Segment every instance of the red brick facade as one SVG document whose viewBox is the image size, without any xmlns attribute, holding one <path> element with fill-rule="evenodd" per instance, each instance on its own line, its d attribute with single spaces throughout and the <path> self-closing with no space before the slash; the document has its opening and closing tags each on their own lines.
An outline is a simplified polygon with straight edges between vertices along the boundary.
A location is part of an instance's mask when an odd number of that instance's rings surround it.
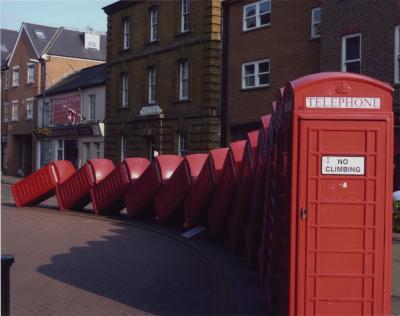
<svg viewBox="0 0 400 316">
<path fill-rule="evenodd" d="M 260 116 L 269 113 L 276 90 L 290 80 L 294 78 L 319 71 L 319 40 L 310 40 L 311 9 L 319 5 L 319 0 L 271 1 L 271 24 L 266 26 L 249 31 L 243 31 L 243 7 L 248 4 L 256 2 L 253 0 L 244 1 L 227 1 L 224 16 L 228 21 L 224 33 L 226 44 L 227 71 L 226 76 L 226 108 L 228 131 L 228 140 L 242 138 L 245 132 L 256 127 Z M 242 64 L 263 59 L 270 59 L 270 85 L 266 87 L 250 89 L 246 90 L 242 89 Z"/>
</svg>

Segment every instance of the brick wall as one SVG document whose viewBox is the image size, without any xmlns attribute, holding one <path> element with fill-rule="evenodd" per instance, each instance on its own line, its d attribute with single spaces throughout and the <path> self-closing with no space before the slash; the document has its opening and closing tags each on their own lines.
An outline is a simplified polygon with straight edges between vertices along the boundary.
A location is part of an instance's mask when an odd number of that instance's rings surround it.
<svg viewBox="0 0 400 316">
<path fill-rule="evenodd" d="M 265 115 L 271 111 L 271 103 L 277 90 L 288 81 L 304 75 L 319 71 L 319 40 L 310 40 L 311 9 L 319 5 L 319 0 L 272 1 L 271 20 L 271 25 L 250 31 L 243 32 L 243 7 L 247 4 L 254 2 L 250 0 L 244 1 L 231 1 L 228 5 L 229 18 L 227 41 L 227 109 L 228 139 L 235 139 L 244 134 L 247 130 L 256 128 L 261 115 Z M 270 59 L 270 86 L 248 90 L 241 90 L 242 63 L 261 59 Z"/>
<path fill-rule="evenodd" d="M 394 85 L 394 26 L 400 24 L 400 0 L 394 0 L 377 1 L 373 0 L 354 0 L 342 1 L 322 0 L 321 48 L 321 71 L 341 71 L 341 59 L 342 37 L 354 33 L 361 33 L 362 38 L 361 53 L 361 74 L 370 76 Z M 394 109 L 398 117 L 400 109 L 400 85 L 396 85 L 394 96 Z M 397 121 L 397 125 L 400 125 L 400 121 Z"/>
<path fill-rule="evenodd" d="M 107 49 L 106 122 L 105 155 L 115 161 L 119 161 L 121 134 L 127 135 L 128 156 L 149 156 L 148 139 L 153 138 L 157 151 L 163 154 L 177 152 L 177 131 L 185 131 L 188 135 L 188 153 L 205 152 L 219 145 L 219 129 L 221 46 L 221 1 L 209 0 L 206 1 L 190 1 L 190 32 L 180 35 L 181 1 L 150 1 L 134 4 L 128 8 L 113 13 L 108 16 Z M 160 106 L 163 112 L 162 116 L 138 116 L 142 107 L 148 105 L 148 67 L 155 67 L 157 72 L 156 104 Z M 179 100 L 179 60 L 188 59 L 189 67 L 189 99 L 185 101 Z M 154 5 L 158 6 L 159 22 L 159 42 L 149 43 L 149 11 Z M 131 27 L 130 34 L 131 47 L 127 50 L 122 51 L 122 21 L 125 16 L 130 16 Z M 121 107 L 122 92 L 121 72 L 129 72 L 129 102 L 126 108 Z"/>
</svg>

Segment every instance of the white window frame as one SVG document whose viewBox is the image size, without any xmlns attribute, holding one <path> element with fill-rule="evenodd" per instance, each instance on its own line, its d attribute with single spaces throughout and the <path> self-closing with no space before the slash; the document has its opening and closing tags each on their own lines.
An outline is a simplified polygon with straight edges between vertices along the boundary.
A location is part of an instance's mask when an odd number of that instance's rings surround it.
<svg viewBox="0 0 400 316">
<path fill-rule="evenodd" d="M 270 78 L 271 66 L 270 59 L 263 59 L 261 60 L 253 61 L 242 64 L 242 89 L 250 89 L 262 87 L 266 87 L 270 86 Z M 255 82 L 254 86 L 246 86 L 245 77 L 246 79 L 245 72 L 245 67 L 249 65 L 254 65 L 254 72 Z M 259 70 L 259 64 L 264 63 L 268 61 L 269 71 L 267 72 L 260 73 Z M 269 82 L 266 84 L 260 84 L 260 79 L 259 81 L 260 74 L 269 74 Z"/>
<path fill-rule="evenodd" d="M 51 126 L 53 123 L 53 106 L 52 101 L 47 99 L 47 101 L 43 102 L 42 106 L 43 118 L 43 125 L 46 126 Z"/>
<path fill-rule="evenodd" d="M 182 60 L 179 64 L 179 99 L 182 100 L 188 100 L 189 98 L 189 64 L 188 60 Z"/>
<path fill-rule="evenodd" d="M 127 159 L 127 136 L 125 135 L 121 135 L 120 140 L 120 158 L 122 162 L 126 157 Z"/>
<path fill-rule="evenodd" d="M 57 148 L 56 151 L 56 156 L 57 160 L 64 160 L 65 154 L 64 147 L 64 141 L 63 139 L 59 139 L 56 144 Z"/>
<path fill-rule="evenodd" d="M 130 47 L 130 18 L 127 16 L 123 18 L 123 49 L 129 49 Z"/>
<path fill-rule="evenodd" d="M 187 132 L 183 131 L 179 131 L 178 134 L 178 155 L 182 157 L 187 155 L 188 153 L 188 149 L 187 144 L 188 146 Z"/>
<path fill-rule="evenodd" d="M 35 65 L 32 63 L 27 63 L 27 84 L 29 84 L 34 83 L 35 79 Z"/>
<path fill-rule="evenodd" d="M 8 89 L 9 87 L 9 71 L 7 68 L 4 72 L 4 81 L 5 81 L 4 85 L 4 89 Z"/>
<path fill-rule="evenodd" d="M 394 74 L 395 76 L 394 81 L 396 84 L 400 84 L 400 25 L 396 25 L 398 26 L 395 26 L 395 41 L 394 39 L 395 47 L 395 51 L 394 55 L 395 61 L 394 60 L 395 69 Z"/>
<path fill-rule="evenodd" d="M 149 104 L 153 104 L 156 103 L 156 80 L 157 75 L 156 68 L 154 67 L 150 67 L 148 70 L 148 102 Z"/>
<path fill-rule="evenodd" d="M 360 61 L 359 62 L 360 64 L 360 74 L 361 72 L 362 50 L 362 34 L 360 33 L 354 33 L 342 37 L 342 54 L 341 58 L 342 64 L 342 70 L 343 72 L 347 72 L 347 63 Z M 359 52 L 359 58 L 356 59 L 346 60 L 346 40 L 354 37 L 359 37 L 360 41 Z"/>
<path fill-rule="evenodd" d="M 8 102 L 4 102 L 3 105 L 3 116 L 2 118 L 3 122 L 8 122 Z"/>
<path fill-rule="evenodd" d="M 157 41 L 158 31 L 158 7 L 155 7 L 150 10 L 150 42 L 152 42 Z"/>
<path fill-rule="evenodd" d="M 14 87 L 18 87 L 19 85 L 20 77 L 19 66 L 15 66 L 11 69 L 13 70 L 12 85 Z M 18 74 L 17 76 L 15 75 Z"/>
<path fill-rule="evenodd" d="M 189 9 L 190 1 L 188 0 L 182 0 L 181 3 L 181 33 L 188 32 L 189 30 Z"/>
<path fill-rule="evenodd" d="M 18 121 L 19 119 L 19 104 L 18 100 L 14 100 L 13 102 L 12 100 L 12 109 L 11 113 L 12 115 L 11 120 L 14 121 Z"/>
<path fill-rule="evenodd" d="M 321 7 L 316 7 L 311 10 L 311 39 L 315 39 L 320 38 L 320 34 L 316 34 L 316 27 L 321 24 Z M 318 10 L 320 15 L 320 20 L 318 21 L 316 21 L 315 16 L 315 14 Z"/>
<path fill-rule="evenodd" d="M 121 101 L 122 103 L 122 107 L 128 107 L 129 97 L 129 78 L 128 73 L 123 73 L 121 74 L 122 86 L 122 97 Z"/>
<path fill-rule="evenodd" d="M 31 120 L 33 119 L 33 115 L 34 99 L 32 98 L 27 98 L 26 101 L 26 118 L 27 120 Z M 31 107 L 28 106 L 31 105 Z"/>
<path fill-rule="evenodd" d="M 265 27 L 271 25 L 271 17 L 272 5 L 271 0 L 261 0 L 263 1 L 254 2 L 247 5 L 243 6 L 243 18 L 242 16 L 243 31 L 247 31 L 252 30 L 259 28 Z M 270 6 L 270 10 L 262 14 L 269 14 L 270 16 L 270 22 L 265 24 L 261 24 L 260 13 L 260 4 L 264 3 L 268 3 L 269 1 Z M 246 9 L 252 6 L 256 6 L 256 10 L 254 16 L 246 17 Z M 256 19 L 256 25 L 253 27 L 247 27 L 247 22 L 246 24 L 247 19 L 253 17 L 257 18 Z"/>
<path fill-rule="evenodd" d="M 89 116 L 88 114 L 89 120 L 93 121 L 96 120 L 96 94 L 90 94 L 89 97 Z"/>
</svg>

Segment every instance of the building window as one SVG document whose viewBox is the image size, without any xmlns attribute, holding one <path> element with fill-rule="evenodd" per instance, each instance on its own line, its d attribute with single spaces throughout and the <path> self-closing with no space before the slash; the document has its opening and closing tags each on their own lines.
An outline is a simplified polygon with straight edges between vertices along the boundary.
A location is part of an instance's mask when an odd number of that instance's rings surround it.
<svg viewBox="0 0 400 316">
<path fill-rule="evenodd" d="M 64 158 L 64 140 L 58 140 L 57 147 L 57 160 L 63 160 Z"/>
<path fill-rule="evenodd" d="M 128 105 L 128 75 L 127 73 L 123 73 L 121 76 L 122 84 L 122 107 L 127 107 Z"/>
<path fill-rule="evenodd" d="M 158 8 L 152 8 L 150 12 L 150 41 L 152 42 L 157 40 L 158 17 Z"/>
<path fill-rule="evenodd" d="M 127 139 L 126 135 L 121 135 L 120 144 L 120 153 L 121 161 L 123 161 L 127 156 Z"/>
<path fill-rule="evenodd" d="M 270 82 L 270 60 L 264 59 L 266 60 L 261 60 L 253 62 L 246 63 L 242 65 L 242 88 L 244 89 L 258 87 L 268 86 Z"/>
<path fill-rule="evenodd" d="M 181 156 L 186 156 L 188 152 L 187 145 L 187 133 L 183 131 L 179 131 L 181 132 L 178 132 L 178 155 Z"/>
<path fill-rule="evenodd" d="M 43 106 L 43 122 L 44 126 L 48 126 L 52 125 L 53 121 L 53 117 L 52 104 L 48 103 L 50 102 L 45 102 Z"/>
<path fill-rule="evenodd" d="M 400 83 L 400 25 L 399 25 L 395 27 L 395 83 Z"/>
<path fill-rule="evenodd" d="M 321 15 L 321 8 L 319 7 L 315 8 L 314 7 L 311 11 L 311 37 L 312 39 L 319 38 L 320 36 Z"/>
<path fill-rule="evenodd" d="M 48 164 L 52 159 L 52 141 L 50 140 L 42 140 L 44 141 L 40 141 L 40 167 L 42 167 Z"/>
<path fill-rule="evenodd" d="M 129 17 L 124 17 L 123 20 L 123 49 L 128 49 L 130 46 L 130 21 Z"/>
<path fill-rule="evenodd" d="M 28 63 L 27 66 L 27 81 L 28 85 L 30 83 L 34 83 L 34 73 L 35 67 L 34 69 L 34 64 L 30 63 Z"/>
<path fill-rule="evenodd" d="M 189 0 L 182 0 L 182 4 L 181 21 L 181 33 L 189 31 Z"/>
<path fill-rule="evenodd" d="M 361 73 L 361 34 L 353 34 L 346 36 L 342 37 L 342 71 L 347 72 L 357 73 Z"/>
<path fill-rule="evenodd" d="M 27 99 L 26 102 L 26 117 L 27 121 L 28 119 L 32 119 L 33 117 L 33 99 Z"/>
<path fill-rule="evenodd" d="M 19 106 L 18 101 L 13 101 L 12 104 L 12 121 L 18 121 L 18 108 Z"/>
<path fill-rule="evenodd" d="M 13 67 L 13 87 L 19 86 L 19 67 L 17 66 L 15 67 Z"/>
<path fill-rule="evenodd" d="M 148 103 L 151 104 L 156 102 L 156 69 L 155 67 L 151 67 L 148 71 Z"/>
<path fill-rule="evenodd" d="M 4 73 L 4 88 L 7 89 L 9 88 L 9 74 L 8 76 L 9 71 L 7 70 L 5 70 Z"/>
<path fill-rule="evenodd" d="M 95 94 L 91 94 L 90 96 L 89 94 L 89 120 L 95 120 L 96 118 L 95 114 L 96 102 L 96 96 Z"/>
<path fill-rule="evenodd" d="M 4 111 L 3 109 L 3 122 L 8 122 L 8 103 L 6 102 L 4 102 L 3 107 Z"/>
<path fill-rule="evenodd" d="M 179 88 L 180 94 L 179 96 L 180 100 L 187 100 L 189 96 L 189 67 L 188 62 L 189 61 L 185 60 L 180 62 L 180 86 Z"/>
<path fill-rule="evenodd" d="M 271 0 L 265 0 L 263 1 L 255 2 L 250 4 L 243 7 L 243 30 L 245 31 L 249 30 L 268 25 L 270 25 L 271 15 Z"/>
</svg>

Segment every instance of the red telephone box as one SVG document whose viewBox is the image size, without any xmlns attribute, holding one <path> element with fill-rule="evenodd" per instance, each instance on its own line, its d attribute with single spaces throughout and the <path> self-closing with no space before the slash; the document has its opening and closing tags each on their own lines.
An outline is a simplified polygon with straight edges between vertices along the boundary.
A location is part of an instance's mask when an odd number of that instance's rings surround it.
<svg viewBox="0 0 400 316">
<path fill-rule="evenodd" d="M 291 147 L 287 153 L 290 191 L 290 203 L 282 203 L 285 209 L 279 210 L 281 217 L 290 217 L 277 222 L 290 224 L 290 242 L 285 246 L 273 247 L 276 272 L 282 277 L 287 274 L 286 282 L 273 281 L 270 290 L 276 291 L 278 302 L 273 302 L 276 312 L 300 315 L 325 314 L 346 315 L 354 314 L 375 315 L 390 314 L 391 301 L 392 221 L 392 203 L 391 199 L 393 158 L 393 134 L 392 89 L 389 85 L 365 76 L 347 73 L 321 73 L 307 76 L 288 83 L 285 89 L 282 107 L 284 121 L 280 133 L 289 125 L 291 132 Z M 274 233 L 279 235 L 279 228 Z"/>
</svg>

